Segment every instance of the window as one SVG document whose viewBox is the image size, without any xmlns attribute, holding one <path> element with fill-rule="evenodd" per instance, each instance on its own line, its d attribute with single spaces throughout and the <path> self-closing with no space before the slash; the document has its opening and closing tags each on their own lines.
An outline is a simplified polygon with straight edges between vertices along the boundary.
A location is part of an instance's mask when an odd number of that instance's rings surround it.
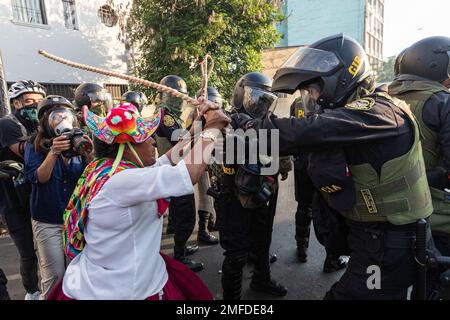
<svg viewBox="0 0 450 320">
<path fill-rule="evenodd" d="M 113 8 L 112 8 L 108 5 L 104 4 L 106 5 L 101 6 L 98 11 L 98 15 L 100 18 L 102 23 L 109 27 L 112 27 L 116 25 L 118 20 L 118 17 L 116 13 Z"/>
<path fill-rule="evenodd" d="M 45 11 L 44 0 L 12 0 L 13 18 L 14 21 L 36 24 L 42 24 L 46 25 L 47 21 Z"/>
<path fill-rule="evenodd" d="M 69 29 L 78 30 L 78 26 L 76 14 L 76 9 L 75 0 L 62 0 L 63 4 L 63 9 L 65 24 L 66 28 Z"/>
</svg>

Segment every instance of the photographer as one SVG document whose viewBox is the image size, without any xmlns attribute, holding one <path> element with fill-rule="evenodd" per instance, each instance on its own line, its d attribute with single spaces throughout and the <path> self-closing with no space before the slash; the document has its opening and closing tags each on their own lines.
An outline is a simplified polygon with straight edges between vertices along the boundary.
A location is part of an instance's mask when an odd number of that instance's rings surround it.
<svg viewBox="0 0 450 320">
<path fill-rule="evenodd" d="M 65 261 L 62 238 L 63 224 L 63 213 L 78 180 L 83 171 L 86 164 L 86 157 L 92 150 L 92 142 L 81 131 L 75 115 L 73 106 L 66 98 L 59 96 L 48 96 L 38 104 L 38 117 L 39 121 L 38 132 L 31 139 L 25 148 L 25 169 L 27 178 L 32 184 L 32 190 L 30 204 L 32 223 L 40 264 L 42 294 L 40 299 L 46 299 L 51 289 L 62 277 L 65 271 Z"/>
<path fill-rule="evenodd" d="M 20 270 L 23 286 L 26 291 L 25 300 L 36 300 L 39 296 L 37 269 L 37 259 L 34 247 L 32 229 L 28 203 L 28 199 L 30 191 L 30 186 L 23 177 L 23 148 L 28 137 L 35 132 L 37 125 L 37 105 L 46 95 L 45 88 L 38 83 L 30 80 L 22 80 L 11 85 L 8 91 L 8 96 L 13 110 L 11 114 L 0 119 L 0 157 L 1 165 L 0 170 L 1 174 L 0 179 L 0 212 L 3 216 L 10 235 L 18 251 L 20 258 Z"/>
</svg>

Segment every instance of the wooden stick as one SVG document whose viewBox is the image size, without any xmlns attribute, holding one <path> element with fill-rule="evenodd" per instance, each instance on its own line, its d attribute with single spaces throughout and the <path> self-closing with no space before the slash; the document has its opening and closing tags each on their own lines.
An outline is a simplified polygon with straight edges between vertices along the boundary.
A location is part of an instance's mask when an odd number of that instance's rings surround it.
<svg viewBox="0 0 450 320">
<path fill-rule="evenodd" d="M 144 79 L 115 72 L 71 61 L 49 53 L 43 50 L 39 50 L 39 54 L 40 54 L 47 58 L 60 63 L 76 68 L 92 72 L 109 76 L 129 81 L 129 82 L 141 85 L 145 87 L 152 88 L 157 90 L 161 92 L 167 93 L 171 95 L 186 101 L 194 105 L 199 105 L 198 101 L 172 88 L 153 82 Z"/>
</svg>

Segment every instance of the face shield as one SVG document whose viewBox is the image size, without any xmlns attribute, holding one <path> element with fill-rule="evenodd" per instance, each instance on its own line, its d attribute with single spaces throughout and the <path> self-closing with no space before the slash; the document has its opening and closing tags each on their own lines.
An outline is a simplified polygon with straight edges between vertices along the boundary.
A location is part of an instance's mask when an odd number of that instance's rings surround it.
<svg viewBox="0 0 450 320">
<path fill-rule="evenodd" d="M 69 109 L 58 109 L 53 111 L 49 114 L 48 121 L 49 126 L 53 132 L 55 136 L 59 136 L 65 132 L 70 132 L 73 128 L 78 126 L 75 114 Z"/>
<path fill-rule="evenodd" d="M 319 111 L 320 107 L 317 102 L 317 96 L 319 95 L 319 91 L 314 92 L 315 88 L 307 87 L 309 88 L 300 89 L 300 96 L 296 99 L 296 103 L 300 104 L 300 106 L 299 107 L 303 109 L 305 113 L 305 115 L 308 115 L 316 113 Z"/>
<path fill-rule="evenodd" d="M 317 49 L 304 47 L 305 48 L 299 48 L 284 64 L 281 68 L 292 68 L 301 70 L 307 72 L 313 72 L 319 74 L 325 74 L 337 69 L 341 66 L 341 62 L 337 56 L 333 52 L 325 51 Z"/>
<path fill-rule="evenodd" d="M 91 104 L 89 108 L 90 110 L 91 111 L 100 116 L 106 116 L 106 113 L 110 111 L 111 110 L 113 106 L 113 102 L 111 94 L 105 91 L 100 91 L 93 93 L 89 93 L 88 95 Z"/>
<path fill-rule="evenodd" d="M 245 85 L 244 89 L 243 106 L 248 114 L 254 118 L 260 118 L 264 117 L 267 113 L 272 104 L 277 100 L 277 96 L 272 93 L 259 88 L 250 87 Z"/>
</svg>

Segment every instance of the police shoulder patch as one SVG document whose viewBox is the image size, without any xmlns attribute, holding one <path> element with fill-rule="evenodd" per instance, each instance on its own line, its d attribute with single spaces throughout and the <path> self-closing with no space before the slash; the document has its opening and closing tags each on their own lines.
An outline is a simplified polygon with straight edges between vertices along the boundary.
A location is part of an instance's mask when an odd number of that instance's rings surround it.
<svg viewBox="0 0 450 320">
<path fill-rule="evenodd" d="M 175 122 L 174 118 L 170 115 L 165 115 L 164 118 L 164 124 L 166 127 L 170 127 L 174 126 Z"/>
<path fill-rule="evenodd" d="M 375 103 L 375 100 L 372 98 L 365 97 L 367 98 L 362 98 L 358 100 L 352 102 L 345 105 L 345 108 L 356 110 L 370 110 Z"/>
</svg>

